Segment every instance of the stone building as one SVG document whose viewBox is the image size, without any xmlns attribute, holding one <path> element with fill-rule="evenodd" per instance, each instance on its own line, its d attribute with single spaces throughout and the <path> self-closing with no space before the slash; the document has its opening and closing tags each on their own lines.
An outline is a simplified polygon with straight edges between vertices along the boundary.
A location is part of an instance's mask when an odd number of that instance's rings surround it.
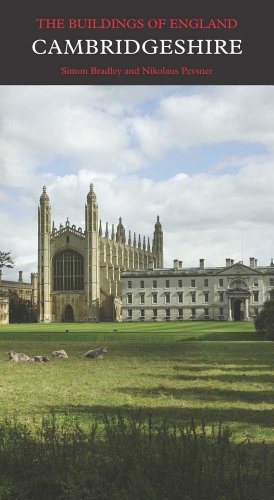
<svg viewBox="0 0 274 500">
<path fill-rule="evenodd" d="M 4 280 L 2 278 L 2 270 L 0 270 L 0 324 L 9 324 L 9 301 L 8 297 L 10 293 L 16 293 L 18 297 L 26 301 L 27 301 L 29 310 L 29 320 L 34 321 L 36 317 L 37 295 L 37 273 L 31 273 L 31 282 L 24 282 L 23 277 L 22 271 L 19 271 L 18 281 Z"/>
<path fill-rule="evenodd" d="M 3 324 L 8 324 L 9 322 L 9 301 L 8 297 L 2 296 L 0 296 L 0 325 Z"/>
<path fill-rule="evenodd" d="M 139 269 L 146 269 L 150 260 L 154 262 L 155 267 L 163 267 L 163 234 L 161 225 L 158 216 L 151 245 L 150 240 L 129 232 L 127 238 L 121 217 L 115 231 L 114 224 L 110 229 L 107 222 L 103 232 L 102 223 L 99 219 L 97 198 L 91 183 L 85 207 L 85 228 L 77 227 L 67 219 L 65 224 L 56 228 L 51 219 L 51 207 L 49 197 L 44 186 L 40 201 L 38 213 L 38 321 L 43 322 L 79 321 L 92 321 L 120 319 L 121 307 L 120 302 L 121 290 L 120 271 Z"/>
<path fill-rule="evenodd" d="M 274 295 L 274 264 L 272 258 L 269 266 L 258 266 L 256 258 L 250 258 L 249 265 L 245 265 L 241 262 L 236 263 L 231 259 L 226 259 L 225 267 L 205 267 L 204 259 L 200 259 L 199 266 L 195 268 L 183 268 L 182 261 L 174 260 L 173 269 L 163 269 L 155 268 L 152 260 L 147 270 L 139 270 L 129 271 L 121 273 L 122 291 L 122 315 L 123 321 L 165 321 L 188 320 L 209 320 L 248 321 L 252 320 L 257 316 L 265 301 Z"/>
</svg>

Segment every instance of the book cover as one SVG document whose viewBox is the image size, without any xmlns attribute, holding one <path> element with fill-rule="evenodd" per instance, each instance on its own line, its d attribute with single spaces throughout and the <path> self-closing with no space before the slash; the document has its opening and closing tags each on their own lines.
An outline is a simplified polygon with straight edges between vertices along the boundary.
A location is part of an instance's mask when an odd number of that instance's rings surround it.
<svg viewBox="0 0 274 500">
<path fill-rule="evenodd" d="M 76 426 L 68 448 L 55 447 L 49 458 L 59 472 L 58 489 L 52 493 L 54 471 L 49 467 L 49 485 L 44 484 L 36 453 L 31 463 L 37 477 L 37 488 L 24 482 L 23 498 L 33 498 L 45 488 L 45 498 L 91 498 L 92 485 L 83 477 L 93 459 L 80 436 L 91 418 L 104 415 L 109 438 L 118 435 L 111 451 L 101 448 L 94 477 L 95 498 L 105 498 L 97 479 L 108 462 L 110 497 L 117 498 L 178 498 L 186 490 L 189 498 L 237 498 L 239 491 L 246 491 L 241 498 L 271 498 L 271 455 L 257 454 L 256 442 L 273 442 L 272 412 L 273 347 L 271 342 L 255 342 L 253 322 L 271 296 L 274 285 L 273 170 L 274 98 L 272 52 L 272 16 L 265 0 L 258 6 L 234 2 L 172 2 L 142 5 L 119 2 L 36 2 L 4 4 L 0 43 L 0 142 L 0 290 L 14 296 L 9 326 L 6 295 L 0 296 L 1 347 L 3 372 L 11 391 L 25 381 L 17 400 L 8 400 L 3 388 L 4 412 L 29 421 L 31 417 L 52 414 L 56 421 Z M 193 419 L 199 426 L 199 437 L 217 448 L 205 448 L 200 471 L 195 470 L 195 451 L 183 459 L 189 465 L 188 474 L 182 475 L 171 446 L 183 436 L 188 443 L 198 439 Z M 208 430 L 224 421 L 241 443 L 251 440 L 252 445 L 230 462 L 229 452 L 222 454 L 224 469 L 217 467 L 221 441 L 230 450 L 230 435 L 219 428 L 218 438 Z M 128 417 L 149 447 L 143 455 L 131 436 L 119 447 Z M 18 352 L 28 349 L 31 361 L 51 361 L 44 366 L 21 365 Z M 62 456 L 73 456 L 71 484 L 67 485 L 67 471 L 59 469 Z M 3 485 L 5 498 L 18 495 L 19 483 L 12 489 L 9 477 Z M 150 472 L 158 469 L 153 461 L 164 450 L 168 450 L 154 478 Z M 10 252 L 16 267 L 7 268 L 4 254 Z M 150 448 L 155 435 L 164 448 Z M 166 418 L 173 424 L 173 438 L 165 426 Z M 212 471 L 205 459 L 212 451 Z M 4 362 L 7 350 L 15 364 Z M 20 317 L 19 300 L 27 307 Z M 209 471 L 212 488 L 206 480 L 205 471 Z M 48 442 L 45 427 L 42 442 Z M 56 439 L 63 440 L 57 429 Z"/>
</svg>

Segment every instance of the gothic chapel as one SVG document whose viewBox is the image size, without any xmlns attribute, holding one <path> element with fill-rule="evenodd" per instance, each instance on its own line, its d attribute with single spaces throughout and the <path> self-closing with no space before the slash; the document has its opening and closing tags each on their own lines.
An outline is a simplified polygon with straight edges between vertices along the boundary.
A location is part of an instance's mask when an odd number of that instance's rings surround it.
<svg viewBox="0 0 274 500">
<path fill-rule="evenodd" d="M 64 225 L 60 224 L 58 229 L 51 222 L 51 210 L 50 199 L 44 186 L 38 211 L 38 321 L 42 322 L 83 321 L 81 322 L 117 320 L 117 308 L 115 304 L 120 301 L 121 293 L 120 272 L 138 269 L 147 269 L 151 263 L 157 268 L 163 268 L 163 232 L 158 216 L 155 226 L 152 247 L 149 239 L 139 237 L 137 241 L 135 232 L 132 239 L 130 230 L 127 239 L 121 217 L 115 231 L 114 224 L 110 232 L 107 222 L 104 233 L 98 218 L 98 207 L 96 195 L 91 183 L 85 207 L 85 229 L 71 225 L 68 219 Z"/>
</svg>

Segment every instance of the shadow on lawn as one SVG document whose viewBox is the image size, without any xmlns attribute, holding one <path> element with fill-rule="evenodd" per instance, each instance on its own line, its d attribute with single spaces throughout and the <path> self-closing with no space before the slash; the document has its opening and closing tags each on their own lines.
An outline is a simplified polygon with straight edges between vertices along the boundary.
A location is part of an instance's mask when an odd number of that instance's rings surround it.
<svg viewBox="0 0 274 500">
<path fill-rule="evenodd" d="M 152 398 L 159 396 L 171 397 L 183 401 L 187 404 L 189 400 L 196 400 L 211 402 L 230 402 L 234 401 L 256 403 L 266 403 L 270 404 L 274 403 L 274 391 L 248 391 L 220 389 L 212 387 L 203 386 L 203 387 L 171 388 L 159 385 L 161 386 L 146 389 L 130 387 L 122 387 L 116 390 L 125 394 L 139 397 Z M 193 382 L 197 382 L 194 379 Z"/>
<path fill-rule="evenodd" d="M 274 365 L 268 364 L 269 365 L 263 364 L 259 364 L 257 365 L 252 362 L 252 363 L 245 365 L 241 363 L 237 364 L 234 360 L 227 366 L 222 363 L 214 363 L 216 364 L 205 363 L 203 367 L 199 364 L 196 365 L 192 360 L 191 364 L 186 363 L 179 365 L 172 366 L 175 371 L 181 371 L 200 372 L 212 370 L 224 371 L 225 372 L 238 371 L 242 373 L 245 372 L 249 372 L 253 370 L 267 370 L 274 369 Z"/>
<path fill-rule="evenodd" d="M 240 407 L 223 409 L 206 407 L 196 408 L 188 408 L 186 400 L 186 406 L 182 408 L 166 406 L 160 407 L 154 407 L 152 404 L 147 407 L 142 407 L 140 415 L 143 420 L 147 420 L 151 414 L 156 423 L 162 422 L 166 417 L 169 424 L 190 425 L 193 419 L 198 426 L 202 423 L 206 425 L 217 425 L 221 422 L 225 425 L 232 422 L 235 424 L 250 424 L 261 427 L 274 428 L 274 411 L 266 409 L 262 410 L 245 409 Z M 70 405 L 54 406 L 48 407 L 48 412 L 68 416 L 84 415 L 89 419 L 93 420 L 97 416 L 112 416 L 121 413 L 126 417 L 132 417 L 140 410 L 140 406 L 134 406 L 122 405 L 118 406 L 100 405 L 94 405 Z"/>
<path fill-rule="evenodd" d="M 178 374 L 174 376 L 168 377 L 169 379 L 173 379 L 185 381 L 193 381 L 193 383 L 197 383 L 197 381 L 216 381 L 234 383 L 239 382 L 246 383 L 250 382 L 251 383 L 269 383 L 274 384 L 274 374 L 266 374 L 262 375 L 258 374 L 247 374 L 239 372 L 238 376 L 234 374 L 204 375 L 199 375 L 196 377 L 192 375 L 184 375 Z"/>
</svg>

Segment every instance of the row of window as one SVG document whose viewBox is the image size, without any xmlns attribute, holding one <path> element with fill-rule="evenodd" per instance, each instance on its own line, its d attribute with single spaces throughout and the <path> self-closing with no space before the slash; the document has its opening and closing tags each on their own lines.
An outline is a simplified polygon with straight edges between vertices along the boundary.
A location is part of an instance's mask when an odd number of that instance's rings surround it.
<svg viewBox="0 0 274 500">
<path fill-rule="evenodd" d="M 197 285 L 196 284 L 196 279 L 191 279 L 190 282 L 190 287 L 194 289 Z M 220 288 L 224 286 L 224 279 L 219 277 L 218 282 L 218 287 L 221 287 Z M 204 288 L 207 288 L 209 286 L 209 282 L 208 278 L 204 278 L 203 283 Z M 184 280 L 181 279 L 177 280 L 177 287 L 182 289 L 183 285 L 183 281 Z M 139 288 L 145 288 L 145 282 L 144 280 L 140 280 L 139 284 Z M 158 284 L 157 280 L 153 280 L 152 283 L 152 288 L 158 288 Z M 165 281 L 165 288 L 170 288 L 170 280 L 168 279 L 166 280 Z M 269 286 L 273 286 L 274 288 L 274 278 L 269 278 Z M 255 278 L 253 284 L 254 288 L 255 287 L 259 286 L 258 280 L 259 279 Z M 133 288 L 132 287 L 132 282 L 130 279 L 127 284 L 129 289 Z M 239 280 L 239 285 L 242 286 L 243 282 Z M 237 280 L 234 285 L 237 286 Z"/>
<path fill-rule="evenodd" d="M 146 311 L 145 308 L 140 308 L 140 312 L 139 314 L 141 319 L 144 319 L 146 317 L 145 314 L 146 312 L 148 318 L 151 318 L 151 311 L 149 310 Z M 178 319 L 183 318 L 183 308 L 178 308 L 177 311 L 177 315 Z M 133 314 L 133 309 L 129 308 L 127 310 L 127 317 L 132 320 Z M 152 312 L 152 317 L 156 319 L 158 316 L 158 309 L 153 307 Z M 196 318 L 197 314 L 197 312 L 196 308 L 191 308 L 191 318 Z M 203 311 L 203 314 L 205 318 L 209 317 L 209 308 L 205 307 Z M 165 311 L 165 316 L 166 318 L 170 318 L 171 314 L 171 312 L 170 308 L 166 308 Z M 220 307 L 218 313 L 219 311 L 219 317 L 224 317 L 224 308 Z M 259 314 L 259 310 L 258 307 L 254 307 L 254 314 L 255 316 Z M 198 312 L 201 312 L 200 308 Z"/>
<path fill-rule="evenodd" d="M 146 311 L 145 308 L 140 308 L 140 318 L 145 318 L 145 312 L 147 312 L 147 317 L 151 317 L 151 311 Z M 152 317 L 157 319 L 158 315 L 158 309 L 153 307 L 152 312 Z M 178 308 L 177 311 L 177 317 L 179 318 L 183 318 L 183 308 Z M 133 315 L 133 311 L 130 307 L 127 310 L 127 317 L 132 319 Z M 165 316 L 166 318 L 170 318 L 171 314 L 171 312 L 170 308 L 166 308 L 165 311 Z M 196 318 L 196 308 L 191 308 L 191 316 L 192 318 Z M 204 308 L 204 309 L 203 313 L 205 317 L 209 317 L 209 308 Z M 224 315 L 224 310 L 223 308 L 219 308 L 219 315 L 222 316 Z"/>
<path fill-rule="evenodd" d="M 177 280 L 177 287 L 182 289 L 183 285 L 183 281 L 184 280 L 181 279 Z M 196 280 L 191 278 L 190 285 L 191 289 L 196 287 Z M 152 288 L 158 288 L 158 281 L 153 279 L 152 284 Z M 139 284 L 139 288 L 145 288 L 145 282 L 144 280 L 140 280 Z M 168 279 L 166 280 L 165 281 L 165 288 L 170 288 L 170 280 Z M 132 288 L 132 282 L 130 279 L 127 284 L 129 290 Z M 208 287 L 208 279 L 204 279 L 204 287 Z M 223 286 L 223 279 L 219 279 L 219 286 Z"/>
<path fill-rule="evenodd" d="M 152 292 L 151 296 L 152 300 L 152 304 L 158 304 L 158 292 Z M 165 292 L 164 294 L 165 300 L 165 304 L 169 304 L 171 301 L 171 292 Z M 127 293 L 127 304 L 133 304 L 133 293 Z M 145 304 L 145 295 L 144 291 L 139 293 L 140 304 Z M 190 292 L 191 303 L 196 303 L 197 293 L 195 292 Z M 178 304 L 183 303 L 183 292 L 177 292 Z M 255 291 L 253 293 L 253 302 L 259 302 L 259 292 Z M 209 303 L 209 292 L 203 292 L 204 303 Z M 219 302 L 224 302 L 224 292 L 219 292 L 218 295 Z"/>
</svg>

